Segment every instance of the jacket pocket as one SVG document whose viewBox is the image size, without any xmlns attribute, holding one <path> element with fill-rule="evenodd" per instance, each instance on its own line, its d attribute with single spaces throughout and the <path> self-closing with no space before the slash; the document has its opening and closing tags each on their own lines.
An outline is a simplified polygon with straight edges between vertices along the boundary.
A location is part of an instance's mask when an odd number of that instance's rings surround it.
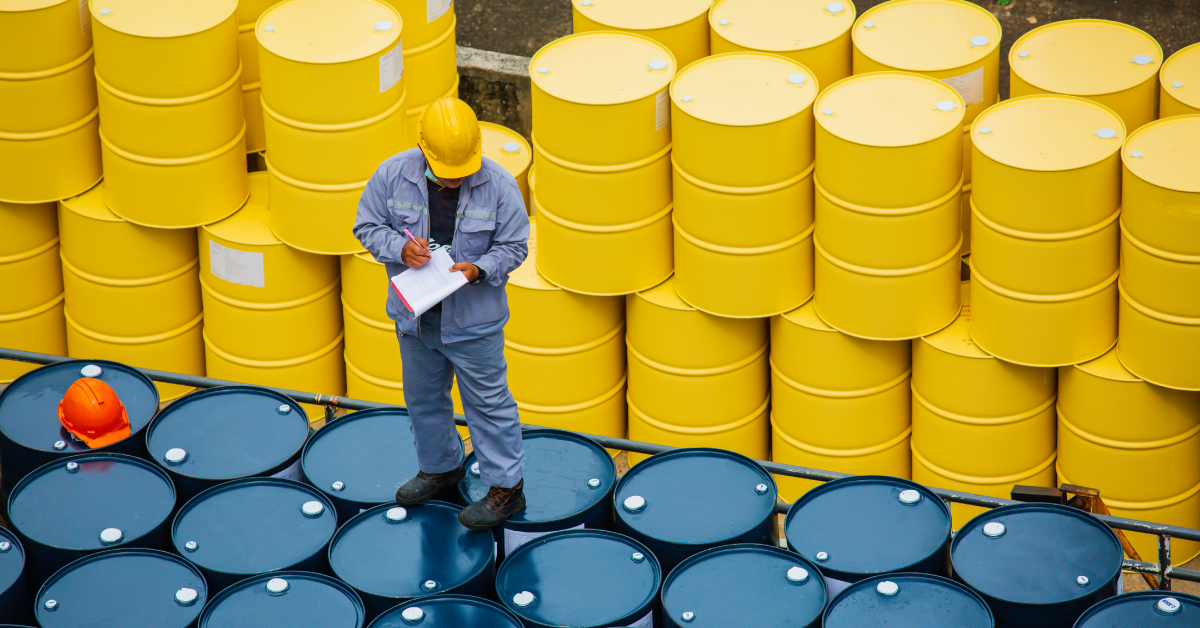
<svg viewBox="0 0 1200 628">
<path fill-rule="evenodd" d="M 459 220 L 458 231 L 453 245 L 454 251 L 463 257 L 457 261 L 472 262 L 480 258 L 490 248 L 497 225 L 494 212 L 485 212 L 467 209 Z"/>
<path fill-rule="evenodd" d="M 411 227 L 419 221 L 420 217 L 428 212 L 427 208 L 418 204 L 409 202 L 397 201 L 390 199 L 387 202 L 388 206 L 389 218 L 394 228 L 398 231 Z M 414 236 L 421 237 L 419 233 L 414 233 Z"/>
</svg>

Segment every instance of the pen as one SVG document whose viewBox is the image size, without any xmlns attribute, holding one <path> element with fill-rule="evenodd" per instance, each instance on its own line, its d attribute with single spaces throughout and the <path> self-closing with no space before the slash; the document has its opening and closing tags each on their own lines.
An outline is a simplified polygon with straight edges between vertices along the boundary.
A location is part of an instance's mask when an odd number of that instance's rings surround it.
<svg viewBox="0 0 1200 628">
<path fill-rule="evenodd" d="M 408 229 L 403 229 L 403 233 L 411 240 L 419 245 L 425 252 L 427 256 L 429 253 L 429 249 L 426 247 L 420 244 L 417 240 L 411 233 Z"/>
</svg>

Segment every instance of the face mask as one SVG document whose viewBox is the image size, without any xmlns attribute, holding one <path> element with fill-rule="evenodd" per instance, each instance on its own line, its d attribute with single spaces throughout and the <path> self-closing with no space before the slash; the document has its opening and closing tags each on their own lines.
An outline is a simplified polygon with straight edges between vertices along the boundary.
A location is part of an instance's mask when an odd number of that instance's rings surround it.
<svg viewBox="0 0 1200 628">
<path fill-rule="evenodd" d="M 440 182 L 431 171 L 427 165 L 426 172 L 426 177 L 430 180 L 440 185 Z"/>
</svg>

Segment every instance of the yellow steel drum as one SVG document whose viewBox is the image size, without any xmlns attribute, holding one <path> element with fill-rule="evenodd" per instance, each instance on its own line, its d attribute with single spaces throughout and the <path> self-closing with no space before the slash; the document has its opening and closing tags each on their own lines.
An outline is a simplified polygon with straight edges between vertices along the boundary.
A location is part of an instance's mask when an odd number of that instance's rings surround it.
<svg viewBox="0 0 1200 628">
<path fill-rule="evenodd" d="M 748 51 L 775 53 L 792 59 L 805 66 L 815 75 L 818 85 L 827 86 L 851 75 L 851 42 L 850 29 L 857 13 L 853 2 L 824 0 L 716 0 L 709 11 L 710 50 L 713 55 L 727 52 Z"/>
<path fill-rule="evenodd" d="M 678 73 L 671 86 L 672 107 L 675 287 L 683 299 L 701 311 L 727 317 L 765 317 L 794 309 L 812 296 L 813 170 L 813 120 L 810 110 L 819 86 L 807 68 L 787 58 L 762 53 L 738 52 L 713 56 L 689 65 Z M 729 161 L 732 147 L 736 147 L 738 159 Z"/>
<path fill-rule="evenodd" d="M 1162 65 L 1159 76 L 1160 82 L 1160 95 L 1158 117 L 1163 118 L 1180 115 L 1200 114 L 1200 42 L 1177 51 Z"/>
<path fill-rule="evenodd" d="M 101 165 L 91 26 L 85 4 L 56 0 L 9 0 L 0 4 L 0 203 L 46 203 L 82 193 L 95 184 L 101 176 Z"/>
<path fill-rule="evenodd" d="M 256 385 L 274 387 L 328 395 L 345 396 L 345 367 L 343 359 L 343 339 L 341 334 L 323 348 L 301 358 L 281 360 L 254 360 L 243 358 L 223 350 L 210 341 L 205 333 L 204 346 L 208 377 Z M 324 406 L 301 403 L 307 413 L 311 424 L 324 418 Z"/>
<path fill-rule="evenodd" d="M 910 477 L 910 403 L 911 343 L 864 340 L 838 332 L 819 318 L 811 301 L 796 310 L 771 318 L 771 345 L 772 461 L 854 474 L 879 474 L 906 478 Z M 818 483 L 813 481 L 777 476 L 781 498 L 793 502 Z"/>
<path fill-rule="evenodd" d="M 732 319 L 715 317 L 696 310 L 683 301 L 676 292 L 672 278 L 653 288 L 627 297 L 627 340 L 629 371 L 630 439 L 670 445 L 719 447 L 760 459 L 768 453 L 768 328 L 766 319 Z M 645 456 L 630 456 L 639 460 Z"/>
<path fill-rule="evenodd" d="M 238 46 L 242 69 L 240 80 L 242 95 L 244 116 L 246 123 L 246 152 L 251 153 L 262 152 L 266 147 L 261 100 L 261 88 L 258 58 L 258 45 L 255 33 L 256 20 L 266 9 L 275 4 L 275 0 L 244 0 L 239 2 L 235 12 L 238 25 Z"/>
<path fill-rule="evenodd" d="M 852 76 L 824 89 L 814 105 L 816 124 L 816 160 L 815 309 L 829 325 L 845 333 L 869 339 L 898 340 L 927 335 L 951 323 L 959 310 L 961 151 L 963 101 L 956 91 L 940 81 L 910 73 L 883 72 Z"/>
<path fill-rule="evenodd" d="M 972 338 L 984 350 L 1007 361 L 1034 366 L 1058 366 L 1086 361 L 1106 352 L 1116 339 L 1116 282 L 1118 271 L 1118 218 L 1120 211 L 1118 152 L 1125 133 L 1119 118 L 1108 108 L 1082 98 L 1052 95 L 1038 95 L 1010 100 L 989 109 L 973 124 L 974 162 L 971 264 L 974 311 L 970 326 Z"/>
<path fill-rule="evenodd" d="M 1016 41 L 1009 50 L 1010 78 L 1010 98 L 1045 93 L 1080 96 L 1097 102 L 1113 110 L 1122 120 L 1126 129 L 1132 131 L 1157 118 L 1159 105 L 1158 71 L 1164 59 L 1161 47 L 1150 35 L 1128 24 L 1101 20 L 1081 19 L 1055 22 L 1031 30 Z"/>
<path fill-rule="evenodd" d="M 59 258 L 59 238 L 55 203 L 20 205 L 0 201 L 0 249 L 0 283 L 6 296 L 0 305 L 0 347 L 58 355 L 66 355 L 62 276 Z M 36 368 L 35 364 L 0 360 L 0 384 L 6 384 L 22 374 Z"/>
<path fill-rule="evenodd" d="M 482 135 L 482 155 L 496 162 L 508 171 L 517 181 L 528 213 L 532 213 L 532 207 L 530 203 L 530 169 L 532 162 L 532 151 L 527 141 L 517 132 L 500 125 L 488 122 L 479 122 Z"/>
<path fill-rule="evenodd" d="M 270 194 L 270 227 L 281 240 L 296 249 L 319 254 L 348 254 L 363 250 L 351 232 L 358 200 L 370 177 L 382 161 L 406 148 L 405 89 L 400 15 L 389 6 L 375 0 L 287 0 L 265 11 L 257 24 L 265 133 L 270 150 L 267 154 Z"/>
<path fill-rule="evenodd" d="M 404 25 L 402 48 L 407 95 L 406 100 L 407 147 L 415 146 L 418 138 L 419 116 L 432 101 L 445 96 L 457 97 L 459 82 L 456 51 L 456 18 L 452 0 L 386 0 L 400 15 Z"/>
<path fill-rule="evenodd" d="M 1012 489 L 995 483 L 993 478 L 1032 475 L 1050 481 L 1044 486 L 1054 486 L 1053 475 L 1043 473 L 1053 465 L 1056 450 L 1055 429 L 1056 369 L 1021 366 L 996 359 L 977 347 L 968 335 L 971 315 L 970 282 L 963 282 L 961 289 L 962 309 L 956 322 L 936 333 L 913 341 L 912 412 L 912 449 L 914 458 L 938 477 L 982 477 L 990 479 L 973 492 L 991 491 L 992 496 L 1006 497 Z M 953 503 L 954 524 L 957 529 L 979 511 Z"/>
<path fill-rule="evenodd" d="M 1116 516 L 1194 528 L 1200 525 L 1200 393 L 1172 390 L 1148 384 L 1124 368 L 1113 350 L 1085 364 L 1061 368 L 1058 408 L 1059 474 L 1061 481 L 1099 489 L 1102 498 Z M 1155 536 L 1127 533 L 1143 560 L 1153 560 L 1157 555 L 1157 540 Z M 1180 565 L 1200 553 L 1200 542 L 1175 540 L 1172 544 L 1174 558 Z"/>
<path fill-rule="evenodd" d="M 100 132 L 107 190 L 105 200 L 115 213 L 136 224 L 161 228 L 187 228 L 218 221 L 234 212 L 246 199 L 245 126 L 242 109 L 235 0 L 214 0 L 199 3 L 186 0 L 110 0 L 90 6 L 96 45 L 96 74 L 102 123 Z"/>
<path fill-rule="evenodd" d="M 598 295 L 626 294 L 648 289 L 664 281 L 672 271 L 671 231 L 670 110 L 668 87 L 677 65 L 667 48 L 648 38 L 635 34 L 601 31 L 567 36 L 544 46 L 531 60 L 533 111 L 537 123 L 533 135 L 538 184 L 535 213 L 541 217 L 538 269 L 550 282 L 574 292 Z"/>
<path fill-rule="evenodd" d="M 1159 386 L 1200 391 L 1200 199 L 1200 115 L 1186 115 L 1153 122 L 1132 133 L 1122 150 L 1123 171 L 1120 300 L 1120 336 L 1117 349 L 1122 363 L 1140 377 Z"/>
<path fill-rule="evenodd" d="M 681 68 L 710 54 L 709 30 L 706 17 L 713 0 L 677 0 L 670 2 L 645 2 L 641 0 L 572 0 L 573 32 L 608 31 L 629 32 L 650 38 L 666 47 Z"/>
</svg>

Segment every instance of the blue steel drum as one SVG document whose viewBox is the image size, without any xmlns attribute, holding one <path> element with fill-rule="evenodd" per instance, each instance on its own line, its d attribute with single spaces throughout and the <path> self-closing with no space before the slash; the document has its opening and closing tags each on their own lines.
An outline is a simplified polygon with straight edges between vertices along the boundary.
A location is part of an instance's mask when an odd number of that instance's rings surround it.
<svg viewBox="0 0 1200 628">
<path fill-rule="evenodd" d="M 14 489 L 8 503 L 10 527 L 20 536 L 27 555 L 27 575 L 31 589 L 36 589 L 61 567 L 88 554 L 120 547 L 169 549 L 169 521 L 176 504 L 174 487 L 165 472 L 147 461 L 129 456 L 109 453 L 89 453 L 46 464 L 26 476 Z"/>
<path fill-rule="evenodd" d="M 659 562 L 646 546 L 629 537 L 610 531 L 578 529 L 550 533 L 526 543 L 517 549 L 502 563 L 496 578 L 496 589 L 500 602 L 520 617 L 526 628 L 569 626 L 579 628 L 655 628 L 654 616 L 659 609 L 658 594 L 663 577 Z"/>
<path fill-rule="evenodd" d="M 31 612 L 32 604 L 25 575 L 26 559 L 24 548 L 16 535 L 4 528 L 0 528 L 0 622 L 25 622 L 32 619 Z"/>
<path fill-rule="evenodd" d="M 665 625 L 672 628 L 818 628 L 827 602 L 827 589 L 818 569 L 802 557 L 777 547 L 752 544 L 740 544 L 715 548 L 698 553 L 685 560 L 669 574 L 662 587 L 662 606 Z"/>
<path fill-rule="evenodd" d="M 245 579 L 217 594 L 204 609 L 198 623 L 199 628 L 363 628 L 365 619 L 362 601 L 352 589 L 332 577 L 308 572 L 287 571 L 265 574 Z"/>
<path fill-rule="evenodd" d="M 470 531 L 458 522 L 459 506 L 436 501 L 417 506 L 403 507 L 387 504 L 372 508 L 353 518 L 340 528 L 330 544 L 329 559 L 333 573 L 361 596 L 370 619 L 401 602 L 427 595 L 450 592 L 471 595 L 490 595 L 495 576 L 495 545 L 491 533 Z"/>
<path fill-rule="evenodd" d="M 227 386 L 193 392 L 175 401 L 156 416 L 146 432 L 146 444 L 151 459 L 165 469 L 175 483 L 180 503 L 185 503 L 198 493 L 220 483 L 239 478 L 272 476 L 293 480 L 302 480 L 299 467 L 300 454 L 309 433 L 308 417 L 295 401 L 281 394 L 262 388 L 242 386 Z"/>
<path fill-rule="evenodd" d="M 616 531 L 629 535 L 651 549 L 667 573 L 687 557 L 709 548 L 736 543 L 769 543 L 774 529 L 774 511 L 778 492 L 772 476 L 753 460 L 729 451 L 706 448 L 687 448 L 654 455 L 633 468 L 622 477 L 615 490 Z"/>
<path fill-rule="evenodd" d="M 36 599 L 36 620 L 44 628 L 192 628 L 209 596 L 204 578 L 194 567 L 178 557 L 161 551 L 141 549 L 118 549 L 89 555 L 70 564 L 54 574 L 41 589 Z"/>
<path fill-rule="evenodd" d="M 340 523 L 344 523 L 362 511 L 380 504 L 393 503 L 398 487 L 415 476 L 419 470 L 411 424 L 407 410 L 400 408 L 380 408 L 351 413 L 328 424 L 313 434 L 304 449 L 301 460 L 304 478 L 328 496 L 335 505 Z M 447 501 L 457 501 L 457 487 L 449 487 L 437 498 Z"/>
<path fill-rule="evenodd" d="M 1096 604 L 1083 614 L 1075 624 L 1075 628 L 1194 628 L 1200 625 L 1200 597 L 1168 591 L 1143 591 L 1119 595 Z"/>
<path fill-rule="evenodd" d="M 330 501 L 317 490 L 295 481 L 273 478 L 247 478 L 224 483 L 200 493 L 181 509 L 173 522 L 171 538 L 175 551 L 197 567 L 204 575 L 213 595 L 245 577 L 273 571 L 297 571 L 328 572 L 326 549 L 337 528 L 336 514 Z"/>
<path fill-rule="evenodd" d="M 416 626 L 423 628 L 523 628 L 521 620 L 509 610 L 491 601 L 466 595 L 439 595 L 411 601 L 397 606 L 379 616 L 370 624 L 369 628 L 409 628 Z"/>
<path fill-rule="evenodd" d="M 948 551 L 951 534 L 951 518 L 949 508 L 936 494 L 910 481 L 884 476 L 854 476 L 830 481 L 813 488 L 792 505 L 786 517 L 784 529 L 789 549 L 814 562 L 825 576 L 832 598 L 850 584 L 871 576 L 900 572 L 912 572 L 949 576 Z"/>
<path fill-rule="evenodd" d="M 525 458 L 523 476 L 526 507 L 494 530 L 498 546 L 499 560 L 525 542 L 549 532 L 574 528 L 612 529 L 612 506 L 611 497 L 616 481 L 616 469 L 611 457 L 606 450 L 588 438 L 560 430 L 537 429 L 524 431 L 523 435 Z M 464 503 L 476 502 L 486 496 L 489 488 L 480 478 L 476 456 L 474 452 L 466 458 L 467 476 L 459 485 L 460 496 Z"/>
<path fill-rule="evenodd" d="M 1117 595 L 1123 552 L 1115 532 L 1084 511 L 1064 506 L 1045 504 L 1016 504 L 997 508 L 981 513 L 970 521 L 956 534 L 951 546 L 951 558 L 955 578 L 980 594 L 990 606 L 999 628 L 1070 628 L 1084 611 L 1101 600 Z"/>
<path fill-rule="evenodd" d="M 823 617 L 824 628 L 975 628 L 994 628 L 993 614 L 982 598 L 970 589 L 944 577 L 915 573 L 897 573 L 877 576 L 863 579 L 843 590 L 828 606 Z"/>
</svg>

